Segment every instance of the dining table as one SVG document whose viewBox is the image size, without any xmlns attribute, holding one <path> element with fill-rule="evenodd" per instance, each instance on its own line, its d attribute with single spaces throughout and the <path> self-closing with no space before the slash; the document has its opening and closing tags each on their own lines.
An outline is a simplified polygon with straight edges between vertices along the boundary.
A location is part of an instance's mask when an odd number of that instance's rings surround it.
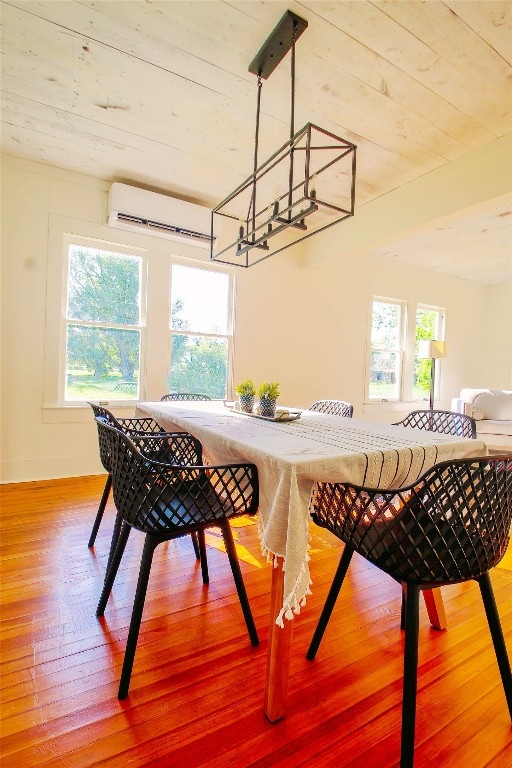
<svg viewBox="0 0 512 768">
<path fill-rule="evenodd" d="M 294 618 L 305 605 L 312 588 L 309 566 L 310 519 L 309 508 L 312 491 L 316 482 L 343 482 L 377 488 L 398 488 L 413 482 L 430 467 L 440 461 L 488 454 L 485 442 L 430 431 L 325 414 L 301 409 L 281 409 L 274 420 L 242 412 L 232 403 L 213 401 L 141 402 L 137 404 L 136 415 L 150 416 L 166 431 L 187 431 L 201 441 L 206 460 L 213 464 L 252 462 L 257 466 L 259 482 L 258 530 L 263 553 L 272 564 L 268 648 L 263 711 L 272 723 L 285 715 L 287 689 Z M 431 623 L 439 629 L 447 626 L 440 589 L 423 593 Z"/>
</svg>

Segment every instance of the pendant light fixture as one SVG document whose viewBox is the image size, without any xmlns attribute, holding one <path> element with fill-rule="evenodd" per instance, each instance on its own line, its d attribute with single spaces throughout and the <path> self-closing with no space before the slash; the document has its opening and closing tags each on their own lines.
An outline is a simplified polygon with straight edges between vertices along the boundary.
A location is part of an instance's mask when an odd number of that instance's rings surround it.
<svg viewBox="0 0 512 768">
<path fill-rule="evenodd" d="M 308 22 L 288 10 L 251 63 L 248 71 L 257 76 L 257 102 L 253 173 L 218 205 L 212 210 L 212 234 L 220 220 L 222 227 L 222 239 L 212 243 L 210 256 L 213 261 L 245 267 L 249 267 L 354 215 L 356 164 L 356 145 L 310 122 L 295 132 L 295 43 L 308 26 Z M 289 139 L 267 160 L 260 165 L 258 158 L 262 81 L 269 77 L 289 51 L 291 51 L 291 94 Z"/>
</svg>

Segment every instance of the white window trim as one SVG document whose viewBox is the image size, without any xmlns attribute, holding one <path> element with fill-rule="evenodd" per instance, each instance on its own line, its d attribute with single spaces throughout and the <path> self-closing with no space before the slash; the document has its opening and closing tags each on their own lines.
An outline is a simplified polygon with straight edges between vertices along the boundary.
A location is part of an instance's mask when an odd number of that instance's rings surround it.
<svg viewBox="0 0 512 768">
<path fill-rule="evenodd" d="M 49 224 L 48 263 L 46 294 L 46 317 L 44 361 L 43 408 L 43 419 L 48 422 L 61 421 L 72 421 L 79 411 L 91 411 L 86 402 L 64 401 L 64 377 L 66 361 L 66 333 L 67 271 L 69 246 L 73 244 L 119 252 L 131 256 L 142 256 L 144 262 L 147 255 L 147 249 L 110 239 L 111 230 L 100 226 L 59 216 L 51 215 Z M 134 401 L 115 401 L 117 406 L 129 405 L 133 408 Z M 144 276 L 145 265 L 142 270 Z M 143 307 L 140 312 L 145 312 Z"/>
<path fill-rule="evenodd" d="M 433 311 L 439 313 L 439 327 L 436 329 L 434 338 L 438 340 L 445 340 L 445 309 L 441 307 L 418 302 L 410 306 L 414 308 L 414 324 L 412 324 L 411 337 L 408 341 L 410 345 L 410 350 L 408 356 L 408 361 L 410 370 L 407 371 L 407 379 L 410 397 L 406 400 L 415 403 L 424 403 L 429 404 L 429 397 L 422 398 L 414 397 L 413 392 L 414 359 L 415 353 L 415 343 L 416 315 L 418 310 Z M 438 401 L 440 397 L 441 381 L 441 370 L 440 366 L 442 360 L 437 361 L 434 398 Z"/>
<path fill-rule="evenodd" d="M 171 246 L 166 240 L 116 231 L 101 224 L 74 219 L 55 214 L 49 215 L 45 332 L 43 391 L 42 395 L 43 421 L 47 423 L 68 422 L 85 422 L 90 420 L 90 408 L 85 401 L 63 401 L 64 375 L 61 371 L 65 358 L 66 265 L 69 243 L 74 243 L 143 257 L 145 264 L 143 268 L 144 292 L 149 298 L 146 307 L 144 299 L 141 309 L 141 319 L 145 325 L 145 340 L 141 342 L 140 379 L 141 383 L 139 399 L 157 399 L 166 387 L 170 350 L 170 268 L 173 263 L 227 273 L 230 280 L 229 305 L 228 397 L 232 397 L 233 385 L 235 272 L 233 267 L 212 264 L 204 259 L 203 249 L 189 249 L 201 251 L 197 258 L 176 255 L 170 251 Z M 129 409 L 132 414 L 137 400 L 112 401 L 112 410 L 121 414 Z M 168 344 L 163 343 L 167 333 Z"/>
<path fill-rule="evenodd" d="M 366 358 L 365 385 L 364 401 L 365 405 L 384 403 L 398 403 L 402 401 L 402 394 L 404 378 L 405 341 L 406 335 L 407 311 L 407 304 L 404 300 L 376 295 L 371 297 L 368 316 Z M 399 378 L 398 397 L 378 398 L 369 396 L 369 390 L 371 370 L 371 358 L 372 344 L 371 339 L 372 333 L 373 311 L 373 306 L 374 302 L 381 302 L 396 305 L 400 307 L 400 332 L 399 347 L 397 351 L 400 357 L 400 363 L 398 368 Z"/>
<path fill-rule="evenodd" d="M 232 399 L 234 390 L 233 378 L 234 356 L 235 277 L 235 268 L 211 263 L 206 264 L 180 258 L 172 258 L 169 265 L 168 315 L 167 374 L 169 372 L 170 362 L 170 355 L 173 335 L 183 335 L 197 337 L 227 339 L 227 364 L 226 399 Z M 172 303 L 171 299 L 172 279 L 172 265 L 194 268 L 227 275 L 229 280 L 228 287 L 227 325 L 225 333 L 205 332 L 194 330 L 180 330 L 171 328 L 171 319 Z"/>
<path fill-rule="evenodd" d="M 413 397 L 413 384 L 415 345 L 416 313 L 418 309 L 430 310 L 438 312 L 440 316 L 438 334 L 442 341 L 445 337 L 446 312 L 444 308 L 420 302 L 407 301 L 402 299 L 375 295 L 370 297 L 367 330 L 367 340 L 365 360 L 365 386 L 363 401 L 365 406 L 390 406 L 408 403 L 417 405 L 426 401 L 428 404 L 428 399 Z M 372 321 L 373 317 L 373 305 L 376 301 L 385 302 L 401 306 L 401 342 L 400 381 L 399 394 L 397 398 L 370 398 L 369 394 L 370 374 Z M 435 385 L 435 397 L 439 400 L 441 383 L 440 366 L 437 371 Z"/>
<path fill-rule="evenodd" d="M 110 246 L 101 241 L 66 234 L 63 239 L 64 243 L 63 264 L 63 289 L 68 287 L 69 283 L 68 269 L 69 263 L 69 248 L 73 245 L 84 246 L 123 256 L 134 256 L 141 259 L 139 322 L 131 326 L 131 329 L 139 331 L 140 335 L 139 364 L 138 376 L 139 384 L 139 400 L 145 400 L 145 380 L 142 373 L 145 369 L 146 327 L 147 269 L 147 261 L 146 254 L 133 253 L 133 249 L 117 246 Z M 75 401 L 65 400 L 65 385 L 66 347 L 67 327 L 71 324 L 124 329 L 128 326 L 113 323 L 72 321 L 67 316 L 67 293 L 63 290 L 63 311 L 59 355 L 59 380 L 58 387 L 59 405 L 65 407 L 77 402 L 83 403 L 83 401 Z M 119 406 L 134 404 L 137 400 L 117 398 L 111 401 L 104 401 Z"/>
</svg>

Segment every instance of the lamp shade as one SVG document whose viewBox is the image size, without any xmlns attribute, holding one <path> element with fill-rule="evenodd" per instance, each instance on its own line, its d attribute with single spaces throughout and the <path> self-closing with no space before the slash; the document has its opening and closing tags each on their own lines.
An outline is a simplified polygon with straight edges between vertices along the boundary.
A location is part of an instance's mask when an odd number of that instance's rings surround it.
<svg viewBox="0 0 512 768">
<path fill-rule="evenodd" d="M 446 357 L 446 342 L 437 340 L 421 340 L 418 344 L 418 358 L 423 359 L 441 359 Z"/>
</svg>

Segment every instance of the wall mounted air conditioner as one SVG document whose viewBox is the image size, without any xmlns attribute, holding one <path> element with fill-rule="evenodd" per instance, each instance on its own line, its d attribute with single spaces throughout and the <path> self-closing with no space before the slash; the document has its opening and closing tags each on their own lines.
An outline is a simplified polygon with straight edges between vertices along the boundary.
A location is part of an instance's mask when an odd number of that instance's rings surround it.
<svg viewBox="0 0 512 768">
<path fill-rule="evenodd" d="M 109 191 L 108 206 L 108 226 L 173 240 L 209 249 L 211 242 L 211 211 L 207 208 L 171 197 L 120 183 L 113 183 Z M 217 225 L 214 221 L 214 242 L 220 235 Z"/>
</svg>

